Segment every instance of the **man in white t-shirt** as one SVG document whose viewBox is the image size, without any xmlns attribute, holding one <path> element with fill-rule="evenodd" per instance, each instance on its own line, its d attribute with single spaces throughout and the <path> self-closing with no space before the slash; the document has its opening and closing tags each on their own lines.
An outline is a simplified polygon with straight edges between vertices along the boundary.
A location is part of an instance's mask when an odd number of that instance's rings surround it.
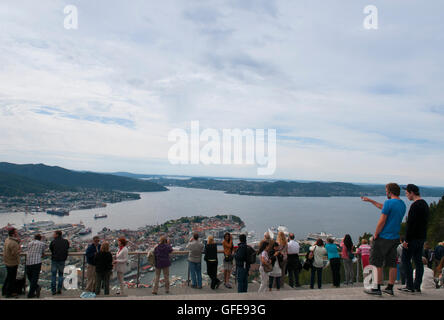
<svg viewBox="0 0 444 320">
<path fill-rule="evenodd" d="M 300 247 L 299 242 L 295 241 L 295 237 L 293 233 L 289 234 L 287 269 L 289 277 L 289 283 L 290 287 L 300 287 L 299 280 L 299 273 L 302 268 L 302 266 L 299 260 L 299 255 Z"/>
</svg>

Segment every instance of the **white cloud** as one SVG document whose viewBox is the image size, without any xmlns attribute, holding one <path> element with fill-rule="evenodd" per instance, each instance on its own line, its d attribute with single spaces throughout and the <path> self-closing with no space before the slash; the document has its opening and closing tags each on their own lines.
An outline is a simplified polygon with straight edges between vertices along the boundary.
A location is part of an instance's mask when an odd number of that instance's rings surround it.
<svg viewBox="0 0 444 320">
<path fill-rule="evenodd" d="M 378 1 L 373 2 L 379 9 L 379 29 L 370 31 L 362 28 L 364 3 L 345 1 L 340 6 L 323 2 L 269 1 L 133 1 L 129 4 L 121 1 L 8 1 L 0 4 L 0 42 L 0 151 L 3 161 L 42 162 L 77 169 L 204 175 L 255 176 L 256 168 L 203 166 L 170 166 L 167 160 L 169 130 L 177 127 L 188 128 L 191 120 L 199 120 L 202 128 L 277 128 L 279 136 L 277 178 L 377 182 L 396 181 L 444 185 L 444 173 L 439 166 L 444 155 L 442 73 L 443 35 L 439 1 L 397 3 Z M 66 4 L 75 4 L 79 11 L 79 30 L 63 29 L 63 9 Z"/>
</svg>

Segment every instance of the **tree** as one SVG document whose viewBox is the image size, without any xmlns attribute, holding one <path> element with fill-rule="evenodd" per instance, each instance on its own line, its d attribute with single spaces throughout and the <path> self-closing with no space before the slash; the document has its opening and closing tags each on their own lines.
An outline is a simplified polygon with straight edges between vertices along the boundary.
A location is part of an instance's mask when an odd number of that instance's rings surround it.
<svg viewBox="0 0 444 320">
<path fill-rule="evenodd" d="M 437 203 L 435 202 L 430 205 L 430 212 L 428 225 L 427 236 L 428 241 L 433 247 L 437 245 L 438 242 L 444 241 L 444 195 Z"/>
</svg>

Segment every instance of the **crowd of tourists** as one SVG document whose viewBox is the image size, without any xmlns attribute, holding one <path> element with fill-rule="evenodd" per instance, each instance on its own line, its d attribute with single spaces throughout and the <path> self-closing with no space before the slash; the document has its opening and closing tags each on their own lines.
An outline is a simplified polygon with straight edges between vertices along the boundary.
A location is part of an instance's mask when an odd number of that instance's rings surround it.
<svg viewBox="0 0 444 320">
<path fill-rule="evenodd" d="M 85 253 L 87 264 L 87 281 L 86 290 L 99 294 L 101 289 L 104 288 L 104 293 L 109 295 L 109 283 L 111 272 L 115 271 L 120 285 L 120 289 L 116 294 L 123 294 L 124 286 L 123 276 L 126 271 L 126 266 L 128 259 L 128 251 L 126 247 L 127 242 L 125 238 L 118 238 L 118 250 L 116 254 L 111 255 L 109 243 L 106 242 L 100 243 L 99 237 L 96 236 L 88 247 Z M 21 245 L 16 228 L 11 228 L 8 232 L 8 237 L 5 242 L 3 256 L 7 274 L 2 289 L 2 295 L 7 298 L 15 297 L 24 290 L 25 283 L 24 279 L 17 280 L 17 273 L 20 263 Z M 70 245 L 68 240 L 64 239 L 61 231 L 54 231 L 53 238 L 49 245 L 49 249 L 51 257 L 51 289 L 52 295 L 61 295 L 64 282 L 64 271 Z M 41 287 L 38 283 L 41 270 L 42 262 L 47 246 L 40 234 L 36 234 L 33 241 L 30 242 L 26 254 L 25 274 L 29 282 L 29 290 L 27 294 L 28 298 L 40 298 Z"/>
<path fill-rule="evenodd" d="M 238 293 L 247 292 L 251 265 L 259 263 L 260 283 L 259 292 L 263 292 L 282 289 L 287 278 L 289 288 L 301 288 L 300 278 L 301 272 L 310 272 L 309 289 L 322 288 L 324 270 L 330 266 L 332 285 L 338 289 L 341 285 L 341 266 L 343 266 L 344 286 L 353 286 L 356 279 L 354 264 L 359 260 L 362 269 L 377 268 L 374 277 L 374 288 L 364 290 L 369 295 L 394 295 L 394 284 L 401 283 L 399 290 L 405 293 L 420 293 L 423 289 L 443 287 L 444 242 L 439 243 L 433 250 L 426 241 L 429 210 L 428 204 L 421 198 L 418 186 L 410 184 L 405 188 L 405 195 L 412 203 L 407 216 L 405 234 L 400 236 L 401 225 L 406 212 L 406 205 L 400 198 L 400 187 L 394 183 L 388 183 L 386 187 L 387 200 L 382 204 L 363 196 L 362 201 L 371 203 L 381 211 L 374 235 L 370 239 L 362 238 L 359 244 L 355 246 L 350 235 L 346 234 L 339 245 L 331 238 L 319 239 L 310 247 L 303 260 L 300 256 L 300 246 L 293 233 L 286 234 L 279 232 L 274 240 L 267 231 L 257 251 L 247 244 L 246 235 L 240 234 L 238 243 L 234 245 L 232 234 L 225 233 L 222 244 L 223 252 L 222 264 L 223 274 L 222 280 L 218 278 L 219 254 L 213 236 L 209 236 L 204 243 L 199 237 L 199 233 L 194 233 L 187 244 L 189 270 L 192 289 L 202 289 L 202 257 L 206 264 L 206 270 L 210 281 L 209 285 L 212 290 L 217 290 L 222 283 L 228 289 L 234 288 L 230 282 L 234 269 Z M 124 276 L 128 259 L 127 242 L 125 238 L 118 238 L 118 251 L 114 255 L 110 251 L 110 245 L 106 242 L 100 243 L 100 239 L 96 236 L 86 250 L 87 278 L 86 290 L 99 295 L 103 287 L 105 296 L 109 294 L 110 279 L 112 272 L 116 272 L 119 288 L 117 294 L 125 294 Z M 3 297 L 12 297 L 17 295 L 17 271 L 20 260 L 21 247 L 17 229 L 11 228 L 4 246 L 4 262 L 6 266 L 7 274 L 2 290 Z M 152 295 L 158 295 L 160 277 L 163 273 L 165 293 L 170 293 L 169 271 L 173 249 L 168 238 L 162 235 L 157 246 L 148 252 L 148 259 L 155 267 Z M 69 241 L 63 238 L 61 231 L 56 231 L 49 247 L 51 255 L 51 288 L 53 296 L 62 293 L 64 267 L 68 256 Z M 25 271 L 30 285 L 27 298 L 40 297 L 41 288 L 38 283 L 42 260 L 47 247 L 38 233 L 28 246 Z M 389 279 L 385 288 L 381 288 L 383 281 L 383 267 L 389 268 Z M 416 266 L 413 271 L 412 262 Z"/>
</svg>

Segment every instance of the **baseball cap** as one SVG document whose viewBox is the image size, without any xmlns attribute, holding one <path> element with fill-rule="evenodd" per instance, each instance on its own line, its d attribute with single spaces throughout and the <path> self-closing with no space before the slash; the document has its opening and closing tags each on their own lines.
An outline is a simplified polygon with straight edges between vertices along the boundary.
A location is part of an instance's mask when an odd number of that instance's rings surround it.
<svg viewBox="0 0 444 320">
<path fill-rule="evenodd" d="M 402 188 L 402 189 L 406 190 L 411 193 L 412 191 L 415 194 L 419 195 L 419 189 L 416 185 L 412 184 L 408 184 L 407 186 Z"/>
</svg>

